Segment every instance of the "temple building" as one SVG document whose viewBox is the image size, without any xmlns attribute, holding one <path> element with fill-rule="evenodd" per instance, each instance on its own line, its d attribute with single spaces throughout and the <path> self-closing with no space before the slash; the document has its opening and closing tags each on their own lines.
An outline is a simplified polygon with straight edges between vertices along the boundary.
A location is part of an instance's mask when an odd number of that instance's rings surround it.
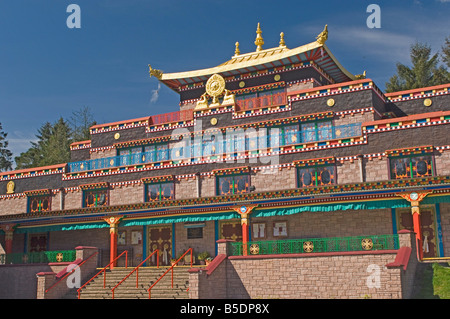
<svg viewBox="0 0 450 319">
<path fill-rule="evenodd" d="M 206 69 L 168 73 L 149 65 L 149 74 L 180 96 L 180 111 L 96 125 L 90 128 L 91 139 L 71 144 L 71 162 L 0 173 L 0 270 L 0 276 L 9 264 L 24 264 L 33 252 L 67 252 L 79 247 L 95 247 L 98 252 L 98 267 L 123 265 L 118 256 L 126 250 L 128 264 L 134 267 L 147 259 L 147 266 L 159 264 L 165 266 L 191 249 L 194 265 L 202 254 L 214 258 L 207 275 L 195 271 L 203 267 L 189 267 L 189 298 L 202 298 L 220 290 L 222 298 L 319 298 L 340 297 L 408 298 L 412 292 L 414 271 L 420 263 L 442 261 L 450 257 L 450 84 L 385 94 L 365 74 L 353 75 L 341 65 L 326 44 L 328 26 L 310 43 L 289 49 L 281 32 L 278 47 L 265 48 L 261 27 L 258 23 L 254 52 L 242 53 L 237 42 L 232 56 L 222 64 Z M 279 262 L 298 275 L 289 280 L 281 295 L 271 288 L 271 295 L 265 295 L 255 280 L 249 280 L 247 270 L 253 267 L 265 279 Z M 358 258 L 360 279 L 344 279 L 360 289 L 361 294 L 343 292 L 343 283 L 326 277 L 343 267 L 336 258 Z M 367 267 L 375 263 L 382 267 L 381 288 L 366 286 Z M 399 274 L 398 289 L 392 292 L 386 283 L 395 270 Z M 208 283 L 209 294 L 205 294 L 205 282 L 220 271 L 225 266 L 227 276 Z M 302 281 L 307 291 L 297 287 L 296 281 Z M 312 278 L 308 272 L 323 271 Z"/>
</svg>

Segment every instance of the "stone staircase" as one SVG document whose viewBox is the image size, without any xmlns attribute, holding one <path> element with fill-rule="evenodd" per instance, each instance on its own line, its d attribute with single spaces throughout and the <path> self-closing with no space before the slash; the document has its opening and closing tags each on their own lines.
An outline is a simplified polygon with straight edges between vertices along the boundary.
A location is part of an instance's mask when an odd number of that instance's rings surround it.
<svg viewBox="0 0 450 319">
<path fill-rule="evenodd" d="M 160 278 L 169 267 L 143 267 L 139 269 L 139 277 L 138 288 L 136 288 L 136 271 L 130 276 L 120 285 L 115 290 L 114 295 L 114 299 L 148 299 L 148 294 L 147 289 Z M 151 289 L 151 299 L 188 299 L 189 278 L 188 267 L 179 267 L 174 267 L 174 281 L 173 288 L 171 288 L 171 273 L 170 271 Z M 81 290 L 80 299 L 112 299 L 112 294 L 111 289 L 115 286 L 134 269 L 129 267 L 128 269 L 115 267 L 113 270 L 106 270 L 106 288 L 103 288 L 103 272 Z"/>
</svg>

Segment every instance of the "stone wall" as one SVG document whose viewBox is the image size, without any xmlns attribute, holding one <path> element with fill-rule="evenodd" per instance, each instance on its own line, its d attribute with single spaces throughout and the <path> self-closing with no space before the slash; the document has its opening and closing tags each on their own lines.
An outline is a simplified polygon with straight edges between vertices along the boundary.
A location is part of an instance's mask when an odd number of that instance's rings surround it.
<svg viewBox="0 0 450 319">
<path fill-rule="evenodd" d="M 226 256 L 226 249 L 227 241 L 218 241 L 220 262 L 214 262 L 202 271 L 197 270 L 190 270 L 190 298 L 194 299 L 201 298 L 256 299 L 262 298 L 267 299 L 279 298 L 286 299 L 362 299 L 366 298 L 379 299 L 395 299 L 410 298 L 412 291 L 417 261 L 415 253 L 414 235 L 411 231 L 399 234 L 401 246 L 412 251 L 407 264 L 392 264 L 401 250 L 360 252 L 321 253 L 257 256 Z M 226 281 L 226 288 L 222 285 Z"/>
</svg>

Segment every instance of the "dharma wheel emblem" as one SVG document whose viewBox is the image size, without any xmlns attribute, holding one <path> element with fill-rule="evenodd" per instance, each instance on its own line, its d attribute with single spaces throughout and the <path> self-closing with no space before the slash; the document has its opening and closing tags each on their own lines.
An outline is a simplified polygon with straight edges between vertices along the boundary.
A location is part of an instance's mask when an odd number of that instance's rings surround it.
<svg viewBox="0 0 450 319">
<path fill-rule="evenodd" d="M 250 253 L 256 255 L 254 254 L 259 254 L 260 249 L 258 244 L 251 244 L 250 247 Z"/>
<path fill-rule="evenodd" d="M 58 262 L 62 262 L 63 260 L 63 254 L 61 253 L 57 253 L 56 257 L 56 261 Z"/>
<path fill-rule="evenodd" d="M 308 253 L 312 252 L 314 249 L 314 245 L 312 241 L 307 241 L 303 243 L 303 250 Z"/>
<path fill-rule="evenodd" d="M 363 240 L 362 238 L 361 245 L 364 250 L 371 250 L 373 247 L 373 243 L 372 239 L 368 238 L 364 238 Z"/>
<path fill-rule="evenodd" d="M 208 80 L 206 84 L 206 91 L 211 97 L 216 98 L 222 94 L 225 88 L 225 81 L 223 77 L 218 74 L 213 74 Z"/>
</svg>

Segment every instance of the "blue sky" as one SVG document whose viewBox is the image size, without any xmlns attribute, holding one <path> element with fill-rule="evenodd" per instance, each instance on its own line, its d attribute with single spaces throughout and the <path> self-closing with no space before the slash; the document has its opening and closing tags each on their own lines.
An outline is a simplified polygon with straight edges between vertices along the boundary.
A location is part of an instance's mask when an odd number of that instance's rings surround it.
<svg viewBox="0 0 450 319">
<path fill-rule="evenodd" d="M 313 41 L 327 23 L 329 34 L 327 45 L 341 64 L 354 75 L 365 71 L 383 91 L 385 83 L 395 72 L 396 62 L 409 63 L 409 47 L 416 41 L 427 43 L 435 52 L 440 49 L 446 37 L 450 35 L 450 0 L 401 0 L 397 1 L 357 0 L 321 1 L 209 0 L 167 0 L 163 1 L 125 0 L 0 0 L 0 123 L 8 134 L 9 148 L 16 156 L 28 149 L 38 129 L 45 121 L 54 122 L 60 117 L 69 118 L 73 112 L 85 106 L 90 107 L 97 122 L 106 123 L 179 110 L 178 95 L 164 86 L 160 88 L 156 99 L 154 94 L 158 87 L 157 80 L 149 77 L 147 64 L 167 72 L 177 72 L 213 67 L 229 59 L 234 53 L 234 42 L 239 41 L 241 53 L 255 51 L 256 24 L 260 21 L 266 48 L 277 46 L 280 32 L 284 32 L 287 48 L 293 48 Z M 381 6 L 381 29 L 371 29 L 366 26 L 367 6 L 372 3 Z M 67 8 L 71 4 L 77 4 L 81 9 L 81 29 L 69 29 L 66 24 Z"/>
</svg>

